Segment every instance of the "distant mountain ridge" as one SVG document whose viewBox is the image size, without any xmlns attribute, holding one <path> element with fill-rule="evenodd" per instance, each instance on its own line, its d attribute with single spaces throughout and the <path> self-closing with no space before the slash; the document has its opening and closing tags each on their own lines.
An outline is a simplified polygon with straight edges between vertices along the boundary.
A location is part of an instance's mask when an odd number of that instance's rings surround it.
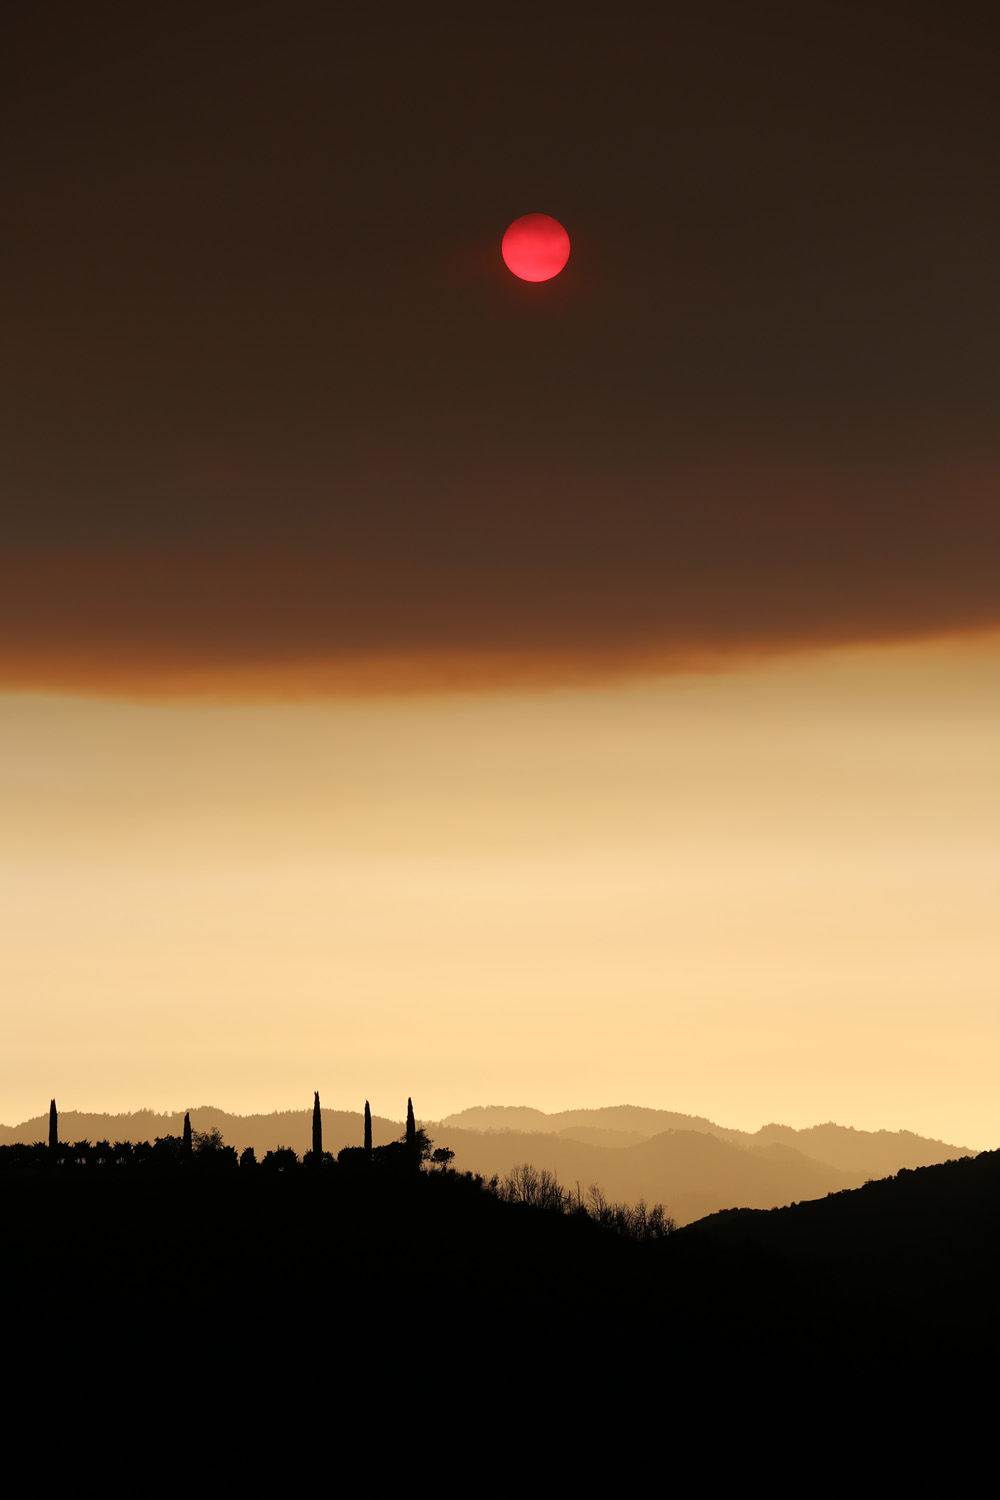
<svg viewBox="0 0 1000 1500">
<path fill-rule="evenodd" d="M 647 1138 L 669 1129 L 704 1130 L 720 1136 L 744 1134 L 737 1131 L 728 1132 L 704 1117 L 690 1116 L 675 1112 L 639 1106 L 623 1105 L 563 1111 L 551 1114 L 530 1106 L 479 1105 L 471 1107 L 443 1118 L 437 1123 L 441 1126 L 475 1130 L 512 1130 L 535 1133 L 592 1128 L 637 1133 Z"/>
<path fill-rule="evenodd" d="M 436 1144 L 452 1148 L 456 1170 L 503 1177 L 522 1162 L 555 1173 L 562 1185 L 585 1192 L 594 1183 L 613 1201 L 663 1203 L 679 1226 L 728 1208 L 766 1209 L 819 1198 L 900 1172 L 976 1154 L 968 1150 L 906 1132 L 863 1132 L 830 1123 L 801 1130 L 770 1124 L 753 1134 L 719 1127 L 705 1118 L 627 1105 L 550 1114 L 524 1107 L 479 1106 L 435 1123 L 422 1121 Z M 241 1117 L 206 1105 L 189 1110 L 194 1131 L 217 1130 L 238 1152 L 252 1145 L 259 1156 L 284 1145 L 303 1155 L 311 1146 L 312 1108 Z M 109 1115 L 61 1111 L 58 1130 L 62 1140 L 143 1140 L 182 1133 L 184 1112 Z M 322 1109 L 324 1148 L 333 1152 L 363 1142 L 362 1113 Z M 0 1144 L 47 1140 L 47 1113 L 14 1127 L 0 1126 Z M 400 1138 L 405 1123 L 373 1116 L 373 1143 L 379 1145 Z"/>
<path fill-rule="evenodd" d="M 633 1145 L 636 1135 L 647 1139 L 669 1130 L 704 1132 L 735 1145 L 762 1147 L 781 1144 L 842 1171 L 878 1176 L 977 1154 L 969 1148 L 919 1136 L 909 1131 L 862 1131 L 830 1122 L 800 1129 L 771 1122 L 752 1133 L 720 1126 L 706 1118 L 630 1105 L 546 1113 L 527 1106 L 475 1106 L 438 1121 L 439 1129 L 456 1128 L 474 1131 L 525 1131 L 566 1135 L 611 1146 Z M 622 1140 L 612 1139 L 619 1132 Z"/>
</svg>

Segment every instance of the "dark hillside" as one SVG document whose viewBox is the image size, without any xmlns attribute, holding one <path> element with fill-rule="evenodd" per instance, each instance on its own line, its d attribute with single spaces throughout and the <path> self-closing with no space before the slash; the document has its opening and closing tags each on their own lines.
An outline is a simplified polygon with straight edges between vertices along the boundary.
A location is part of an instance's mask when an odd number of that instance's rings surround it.
<svg viewBox="0 0 1000 1500">
<path fill-rule="evenodd" d="M 583 1215 L 500 1200 L 472 1179 L 453 1172 L 377 1173 L 347 1165 L 287 1170 L 237 1167 L 235 1153 L 220 1151 L 184 1164 L 156 1152 L 135 1168 L 67 1163 L 50 1168 L 22 1147 L 7 1147 L 0 1177 L 4 1224 L 0 1268 L 9 1296 L 7 1329 L 12 1341 L 73 1337 L 94 1352 L 129 1343 L 137 1331 L 167 1348 L 212 1327 L 234 1348 L 254 1346 L 263 1323 L 291 1347 L 322 1335 L 354 1359 L 405 1329 L 434 1368 L 471 1354 L 484 1340 L 511 1337 L 514 1330 L 556 1329 L 558 1349 L 591 1360 L 637 1358 L 650 1339 L 663 1341 L 698 1365 L 709 1350 L 754 1343 L 758 1361 L 838 1359 L 861 1349 L 970 1347 L 997 1318 L 995 1256 L 1000 1228 L 1000 1152 L 931 1167 L 779 1210 L 730 1210 L 701 1220 L 663 1239 L 640 1243 L 620 1238 Z"/>
<path fill-rule="evenodd" d="M 102 1473 L 206 1462 L 250 1489 L 318 1472 L 350 1478 L 357 1451 L 380 1470 L 451 1474 L 491 1493 L 516 1465 L 562 1475 L 571 1459 L 611 1482 L 622 1468 L 663 1479 L 745 1471 L 756 1452 L 768 1463 L 833 1463 L 842 1444 L 873 1426 L 885 1434 L 895 1474 L 925 1450 L 918 1416 L 930 1402 L 941 1421 L 954 1374 L 980 1367 L 971 1356 L 992 1353 L 1000 1326 L 994 1272 L 1000 1193 L 1000 1152 L 931 1168 L 782 1210 L 719 1213 L 660 1240 L 628 1241 L 577 1214 L 502 1201 L 469 1178 L 436 1171 L 377 1179 L 348 1165 L 243 1168 L 224 1152 L 207 1152 L 203 1170 L 159 1165 L 154 1152 L 137 1171 L 92 1163 L 51 1168 L 14 1146 L 0 1173 L 0 1269 L 5 1297 L 5 1357 L 29 1414 L 55 1389 L 62 1396 L 47 1464 L 99 1464 Z"/>
<path fill-rule="evenodd" d="M 925 1361 L 929 1352 L 972 1353 L 1000 1333 L 1000 1293 L 996 1276 L 996 1248 L 1000 1238 L 1000 1151 L 902 1172 L 851 1191 L 770 1211 L 732 1209 L 691 1224 L 675 1233 L 667 1248 L 674 1275 L 702 1294 L 710 1283 L 725 1285 L 726 1318 L 745 1319 L 741 1301 L 755 1281 L 770 1285 L 778 1319 L 799 1338 L 821 1337 L 842 1355 L 890 1350 Z"/>
<path fill-rule="evenodd" d="M 531 1344 L 543 1327 L 558 1331 L 561 1344 L 583 1328 L 588 1346 L 652 1313 L 648 1292 L 632 1275 L 636 1248 L 584 1218 L 504 1203 L 457 1174 L 423 1173 L 412 1181 L 376 1184 L 337 1168 L 323 1174 L 270 1172 L 145 1173 L 137 1177 L 99 1169 L 50 1174 L 3 1172 L 4 1228 L 0 1266 L 7 1297 L 7 1350 L 85 1349 L 87 1365 L 112 1380 L 136 1358 L 183 1362 L 194 1348 L 224 1347 L 228 1357 L 257 1360 L 262 1338 L 269 1344 L 268 1363 L 307 1360 L 314 1347 L 331 1361 L 379 1365 L 387 1349 L 404 1342 L 425 1378 L 448 1379 L 455 1361 L 480 1358 L 484 1345 L 516 1336 Z"/>
</svg>

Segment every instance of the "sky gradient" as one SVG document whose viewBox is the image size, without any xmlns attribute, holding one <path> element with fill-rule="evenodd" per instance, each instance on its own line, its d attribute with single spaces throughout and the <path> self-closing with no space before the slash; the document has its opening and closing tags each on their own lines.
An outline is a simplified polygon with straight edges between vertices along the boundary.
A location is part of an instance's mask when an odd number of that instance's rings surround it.
<svg viewBox="0 0 1000 1500">
<path fill-rule="evenodd" d="M 320 1085 L 330 1103 L 411 1094 L 428 1116 L 482 1101 L 552 1108 L 627 1101 L 712 1115 L 750 1129 L 770 1118 L 910 1128 L 972 1145 L 994 1144 L 1000 1125 L 984 1065 L 1000 1038 L 1000 961 L 987 921 L 1000 893 L 996 765 L 1000 647 L 1000 210 L 995 185 L 1000 135 L 991 24 L 929 5 L 644 7 L 553 10 L 218 4 L 152 14 L 115 4 L 22 13 L 8 22 L 1 66 L 5 349 L 0 407 L 0 863 L 4 886 L 2 1119 L 37 1113 L 56 1091 L 65 1107 L 288 1107 Z M 574 246 L 564 273 L 542 285 L 516 281 L 499 257 L 504 229 L 529 211 L 556 215 Z"/>
</svg>

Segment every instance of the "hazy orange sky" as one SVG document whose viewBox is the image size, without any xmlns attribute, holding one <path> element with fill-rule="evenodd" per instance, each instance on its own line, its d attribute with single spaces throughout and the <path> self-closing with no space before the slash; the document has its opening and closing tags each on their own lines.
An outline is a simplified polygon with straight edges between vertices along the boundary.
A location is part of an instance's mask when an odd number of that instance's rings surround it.
<svg viewBox="0 0 1000 1500">
<path fill-rule="evenodd" d="M 66 1109 L 212 1102 L 238 1110 L 369 1099 L 388 1115 L 410 1094 L 425 1116 L 478 1102 L 657 1104 L 751 1127 L 771 1118 L 909 1127 L 972 1145 L 992 1145 L 1000 1125 L 986 1073 L 997 1043 L 1000 960 L 988 925 L 998 894 L 997 712 L 1000 653 L 1000 210 L 994 184 L 999 129 L 992 21 L 928 6 L 757 5 L 510 8 L 179 4 L 167 16 L 113 3 L 20 12 L 8 25 L 0 81 L 5 192 L 0 490 L 1 1119 L 39 1113 L 55 1092 Z M 565 272 L 547 284 L 518 283 L 502 266 L 499 240 L 513 217 L 538 210 L 560 218 L 574 247 Z"/>
<path fill-rule="evenodd" d="M 141 704 L 10 694 L 0 707 L 4 1028 L 0 1088 L 8 1123 L 40 1111 L 54 1092 L 65 1108 L 178 1107 L 208 1101 L 239 1111 L 298 1106 L 318 1086 L 329 1104 L 350 1108 L 366 1097 L 390 1116 L 410 1094 L 427 1117 L 479 1101 L 530 1102 L 547 1109 L 629 1101 L 705 1114 L 732 1126 L 836 1120 L 870 1128 L 905 1128 L 984 1147 L 997 1137 L 997 898 L 1000 875 L 1000 640 L 810 655 L 744 673 L 681 676 L 617 688 L 283 705 Z"/>
</svg>

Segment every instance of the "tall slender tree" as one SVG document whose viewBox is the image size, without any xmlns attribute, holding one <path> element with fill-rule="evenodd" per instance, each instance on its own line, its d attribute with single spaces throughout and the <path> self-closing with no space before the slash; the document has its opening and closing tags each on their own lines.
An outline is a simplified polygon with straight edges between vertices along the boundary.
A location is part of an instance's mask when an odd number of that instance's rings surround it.
<svg viewBox="0 0 1000 1500">
<path fill-rule="evenodd" d="M 183 1155 L 187 1157 L 191 1156 L 193 1151 L 193 1138 L 189 1112 L 185 1112 L 183 1127 L 182 1147 Z"/>
<path fill-rule="evenodd" d="M 408 1099 L 408 1103 L 405 1140 L 407 1153 L 411 1168 L 415 1171 L 419 1170 L 420 1165 L 417 1145 L 417 1137 L 412 1099 Z"/>
<path fill-rule="evenodd" d="M 56 1101 L 53 1099 L 50 1104 L 49 1127 L 49 1147 L 54 1152 L 58 1149 L 58 1119 Z"/>
<path fill-rule="evenodd" d="M 372 1127 L 370 1107 L 369 1103 L 366 1099 L 364 1114 L 364 1149 L 370 1156 L 372 1149 Z"/>
<path fill-rule="evenodd" d="M 322 1136 L 322 1121 L 319 1094 L 317 1090 L 314 1095 L 314 1103 L 312 1127 L 312 1149 L 314 1161 L 314 1165 L 321 1165 L 323 1153 Z"/>
</svg>

